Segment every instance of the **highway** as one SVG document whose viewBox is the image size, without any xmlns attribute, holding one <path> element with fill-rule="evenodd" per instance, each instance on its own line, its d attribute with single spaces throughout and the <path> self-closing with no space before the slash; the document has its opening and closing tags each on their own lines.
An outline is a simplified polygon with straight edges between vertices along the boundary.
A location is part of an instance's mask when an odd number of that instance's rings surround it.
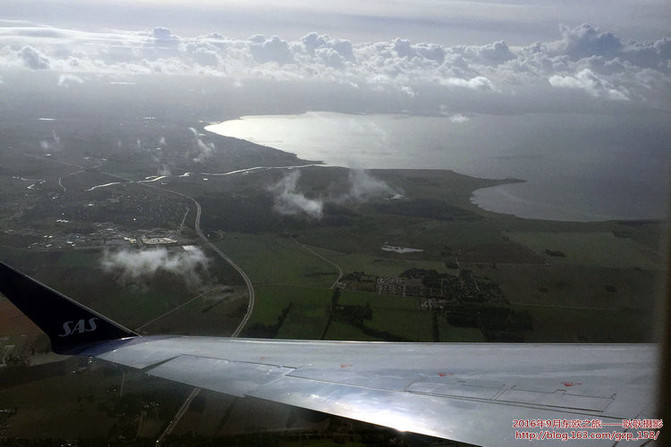
<svg viewBox="0 0 671 447">
<path fill-rule="evenodd" d="M 135 181 L 119 175 L 108 172 L 101 171 L 101 173 L 120 180 L 131 183 L 137 183 L 147 187 L 177 195 L 193 202 L 197 210 L 194 227 L 196 232 L 203 242 L 234 268 L 241 276 L 245 282 L 248 290 L 249 303 L 244 317 L 230 337 L 236 337 L 240 334 L 249 320 L 255 304 L 255 292 L 251 281 L 243 269 L 211 242 L 201 230 L 200 225 L 202 210 L 200 203 L 194 198 L 185 194 L 172 190 L 156 186 L 144 181 Z M 87 168 L 81 165 L 47 158 L 31 154 L 14 151 L 27 157 L 42 160 L 47 160 L 51 162 L 73 167 L 79 168 L 79 170 L 60 177 L 58 181 L 59 186 L 66 192 L 66 187 L 61 183 L 64 178 L 80 174 L 86 172 Z M 225 173 L 222 175 L 230 175 L 252 170 L 262 169 L 265 167 L 254 167 Z M 100 163 L 92 168 L 98 168 L 103 165 Z M 164 177 L 159 177 L 151 181 L 159 180 Z"/>
<path fill-rule="evenodd" d="M 224 260 L 228 263 L 240 274 L 244 281 L 248 290 L 248 296 L 249 300 L 247 310 L 242 320 L 235 330 L 230 337 L 237 337 L 244 328 L 252 314 L 255 302 L 255 292 L 251 281 L 248 276 L 241 267 L 237 264 L 214 244 L 207 237 L 201 230 L 200 224 L 202 212 L 202 208 L 199 202 L 195 198 L 177 191 L 172 190 L 155 186 L 148 183 L 140 182 L 136 182 L 147 187 L 177 195 L 193 202 L 196 208 L 196 213 L 194 227 L 195 231 L 204 243 L 207 246 L 220 256 Z M 123 178 L 113 174 L 105 173 L 114 177 Z"/>
<path fill-rule="evenodd" d="M 254 307 L 255 301 L 255 295 L 253 286 L 249 278 L 242 268 L 238 265 L 207 238 L 200 228 L 200 223 L 202 211 L 201 205 L 194 198 L 174 191 L 170 191 L 189 199 L 196 205 L 196 214 L 194 227 L 198 235 L 205 243 L 208 246 L 233 267 L 242 277 L 248 289 L 249 301 L 246 314 L 236 329 L 230 337 L 237 337 L 246 325 L 250 317 Z"/>
</svg>

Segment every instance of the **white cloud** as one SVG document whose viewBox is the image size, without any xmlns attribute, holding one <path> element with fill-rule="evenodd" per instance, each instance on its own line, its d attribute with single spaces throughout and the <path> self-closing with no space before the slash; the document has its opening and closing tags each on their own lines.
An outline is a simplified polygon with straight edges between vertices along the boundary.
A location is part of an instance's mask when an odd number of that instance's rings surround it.
<svg viewBox="0 0 671 447">
<path fill-rule="evenodd" d="M 551 54 L 564 54 L 575 60 L 594 55 L 599 55 L 607 57 L 614 57 L 621 51 L 623 46 L 619 39 L 611 33 L 607 32 L 601 32 L 588 24 L 583 24 L 574 28 L 563 25 L 560 26 L 562 39 L 556 42 L 551 43 L 548 47 Z"/>
<path fill-rule="evenodd" d="M 306 197 L 299 189 L 298 182 L 300 178 L 300 170 L 295 170 L 284 177 L 276 184 L 269 189 L 274 195 L 274 210 L 283 215 L 299 215 L 304 214 L 311 218 L 320 219 L 323 215 L 323 208 L 324 204 L 321 199 L 311 199 Z"/>
<path fill-rule="evenodd" d="M 629 99 L 626 93 L 615 88 L 608 82 L 601 79 L 590 70 L 586 68 L 577 73 L 575 76 L 569 76 L 557 75 L 551 76 L 548 80 L 553 87 L 560 88 L 567 88 L 585 90 L 590 96 L 597 97 L 604 97 L 613 100 L 627 100 Z"/>
<path fill-rule="evenodd" d="M 283 40 L 276 36 L 274 36 L 268 39 L 261 35 L 257 35 L 250 38 L 249 50 L 258 63 L 275 62 L 281 64 L 289 63 L 294 61 L 293 56 L 287 41 Z"/>
<path fill-rule="evenodd" d="M 197 130 L 193 128 L 189 128 L 194 138 L 194 143 L 193 141 L 192 147 L 189 153 L 189 156 L 192 157 L 194 162 L 201 162 L 211 156 L 216 149 L 214 143 L 207 143 L 203 141 L 200 135 Z"/>
<path fill-rule="evenodd" d="M 339 198 L 339 201 L 350 199 L 361 202 L 366 201 L 372 198 L 393 194 L 394 192 L 391 187 L 381 180 L 371 177 L 368 172 L 363 169 L 350 169 L 348 178 L 350 186 L 349 190 L 344 197 Z"/>
<path fill-rule="evenodd" d="M 457 115 L 453 115 L 449 118 L 451 122 L 456 123 L 464 123 L 470 121 L 470 118 L 464 115 L 460 114 L 455 114 Z"/>
<path fill-rule="evenodd" d="M 448 86 L 461 87 L 476 90 L 495 90 L 494 86 L 491 81 L 487 78 L 483 76 L 477 76 L 468 80 L 459 78 L 451 78 L 441 79 L 441 85 Z"/>
<path fill-rule="evenodd" d="M 122 250 L 115 252 L 105 252 L 101 261 L 102 268 L 106 272 L 118 275 L 119 280 L 123 282 L 140 279 L 151 279 L 158 271 L 165 271 L 182 277 L 189 288 L 197 288 L 202 286 L 207 270 L 209 260 L 201 249 L 197 248 L 190 250 L 174 252 L 162 247 L 144 250 Z"/>
<path fill-rule="evenodd" d="M 277 183 L 268 189 L 273 195 L 273 209 L 277 212 L 284 215 L 305 215 L 312 219 L 322 219 L 324 212 L 325 204 L 362 203 L 373 199 L 392 196 L 396 192 L 383 181 L 372 177 L 365 169 L 349 169 L 346 188 L 336 193 L 332 193 L 323 197 L 309 198 L 301 191 L 299 183 L 301 175 L 301 170 L 291 171 Z"/>
<path fill-rule="evenodd" d="M 382 42 L 357 43 L 312 32 L 293 42 L 276 36 L 255 35 L 246 39 L 233 39 L 214 33 L 193 37 L 182 37 L 161 26 L 144 32 L 119 31 L 96 33 L 46 27 L 24 26 L 14 23 L 9 27 L 0 27 L 0 69 L 39 69 L 84 79 L 87 73 L 118 75 L 146 74 L 211 76 L 243 88 L 257 81 L 271 83 L 296 83 L 298 92 L 311 90 L 309 104 L 315 104 L 314 98 L 351 104 L 352 109 L 381 107 L 386 111 L 415 111 L 423 113 L 441 113 L 441 104 L 453 114 L 541 111 L 575 110 L 576 91 L 583 91 L 594 101 L 592 106 L 610 110 L 615 102 L 654 108 L 669 108 L 671 92 L 671 38 L 647 42 L 623 42 L 615 35 L 585 24 L 575 27 L 561 26 L 558 40 L 511 48 L 501 40 L 485 45 L 463 45 L 449 46 L 397 38 Z M 193 158 L 209 156 L 214 148 L 196 137 Z M 355 97 L 342 101 L 343 85 L 356 92 Z M 69 85 L 79 81 L 67 76 L 62 83 Z M 315 107 L 328 108 L 332 103 L 316 103 Z"/>
<path fill-rule="evenodd" d="M 43 55 L 37 50 L 30 46 L 25 46 L 17 52 L 18 56 L 28 68 L 36 70 L 43 69 L 50 69 L 50 62 L 48 58 Z"/>
<path fill-rule="evenodd" d="M 67 87 L 74 84 L 80 84 L 84 82 L 82 78 L 76 75 L 72 74 L 63 74 L 59 76 L 58 85 L 58 86 Z"/>
</svg>

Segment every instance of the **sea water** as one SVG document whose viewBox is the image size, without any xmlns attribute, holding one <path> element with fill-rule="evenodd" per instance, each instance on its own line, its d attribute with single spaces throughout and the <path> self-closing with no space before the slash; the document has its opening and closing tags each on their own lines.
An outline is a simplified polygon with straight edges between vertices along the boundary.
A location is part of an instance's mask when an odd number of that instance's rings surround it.
<svg viewBox="0 0 671 447">
<path fill-rule="evenodd" d="M 475 191 L 471 201 L 485 209 L 530 218 L 572 221 L 597 221 L 615 219 L 663 219 L 667 213 L 671 131 L 669 114 L 606 115 L 554 113 L 517 115 L 421 116 L 390 114 L 355 115 L 329 112 L 309 112 L 297 115 L 268 115 L 248 116 L 206 127 L 210 132 L 247 140 L 297 154 L 300 158 L 321 161 L 331 165 L 365 168 L 394 168 L 447 169 L 471 176 L 499 179 L 513 178 L 525 181 Z"/>
</svg>

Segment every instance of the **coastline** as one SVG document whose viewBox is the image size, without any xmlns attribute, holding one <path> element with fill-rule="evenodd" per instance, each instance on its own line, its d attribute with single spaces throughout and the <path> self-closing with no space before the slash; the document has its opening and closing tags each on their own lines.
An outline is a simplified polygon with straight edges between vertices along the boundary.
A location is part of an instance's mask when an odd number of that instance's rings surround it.
<svg viewBox="0 0 671 447">
<path fill-rule="evenodd" d="M 660 167 L 660 156 L 634 157 L 628 152 L 611 150 L 613 137 L 585 134 L 569 144 L 562 145 L 550 140 L 553 133 L 584 125 L 572 116 L 532 114 L 519 117 L 475 115 L 463 122 L 455 123 L 446 116 L 424 116 L 389 114 L 357 115 L 312 111 L 301 114 L 281 115 L 250 115 L 205 127 L 214 134 L 241 139 L 294 154 L 300 159 L 323 160 L 324 165 L 371 169 L 437 169 L 450 170 L 478 178 L 494 179 L 521 178 L 524 183 L 475 190 L 470 202 L 485 210 L 530 219 L 589 222 L 594 221 L 663 219 L 667 217 L 668 192 L 666 175 Z M 557 122 L 556 129 L 549 129 L 541 135 L 529 129 L 546 127 L 550 118 Z M 618 123 L 614 118 L 602 117 L 601 127 L 610 129 Z"/>
</svg>

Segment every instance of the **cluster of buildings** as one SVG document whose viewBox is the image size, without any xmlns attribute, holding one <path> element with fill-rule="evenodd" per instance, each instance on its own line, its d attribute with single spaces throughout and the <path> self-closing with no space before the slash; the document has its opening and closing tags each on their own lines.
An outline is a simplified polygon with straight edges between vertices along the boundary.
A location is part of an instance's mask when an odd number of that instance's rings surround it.
<svg viewBox="0 0 671 447">
<path fill-rule="evenodd" d="M 68 232 L 65 226 L 68 222 L 61 220 L 56 223 L 63 225 L 62 231 L 54 232 L 54 234 L 40 234 L 33 231 L 23 231 L 7 230 L 8 234 L 26 238 L 30 238 L 37 241 L 29 243 L 28 248 L 36 249 L 59 250 L 65 249 L 110 248 L 168 246 L 180 244 L 184 240 L 175 231 L 157 230 L 137 230 L 133 234 L 129 234 L 109 224 L 96 224 L 99 228 L 89 233 L 73 232 Z"/>
<path fill-rule="evenodd" d="M 369 275 L 364 272 L 357 272 L 343 276 L 337 286 L 344 290 L 350 290 L 372 292 L 380 294 L 419 298 L 424 298 L 423 306 L 429 308 L 435 308 L 447 303 L 462 302 L 496 304 L 505 304 L 505 299 L 497 284 L 484 280 L 479 281 L 466 270 L 461 270 L 458 276 L 419 269 L 411 269 L 398 276 L 390 277 Z"/>
</svg>

